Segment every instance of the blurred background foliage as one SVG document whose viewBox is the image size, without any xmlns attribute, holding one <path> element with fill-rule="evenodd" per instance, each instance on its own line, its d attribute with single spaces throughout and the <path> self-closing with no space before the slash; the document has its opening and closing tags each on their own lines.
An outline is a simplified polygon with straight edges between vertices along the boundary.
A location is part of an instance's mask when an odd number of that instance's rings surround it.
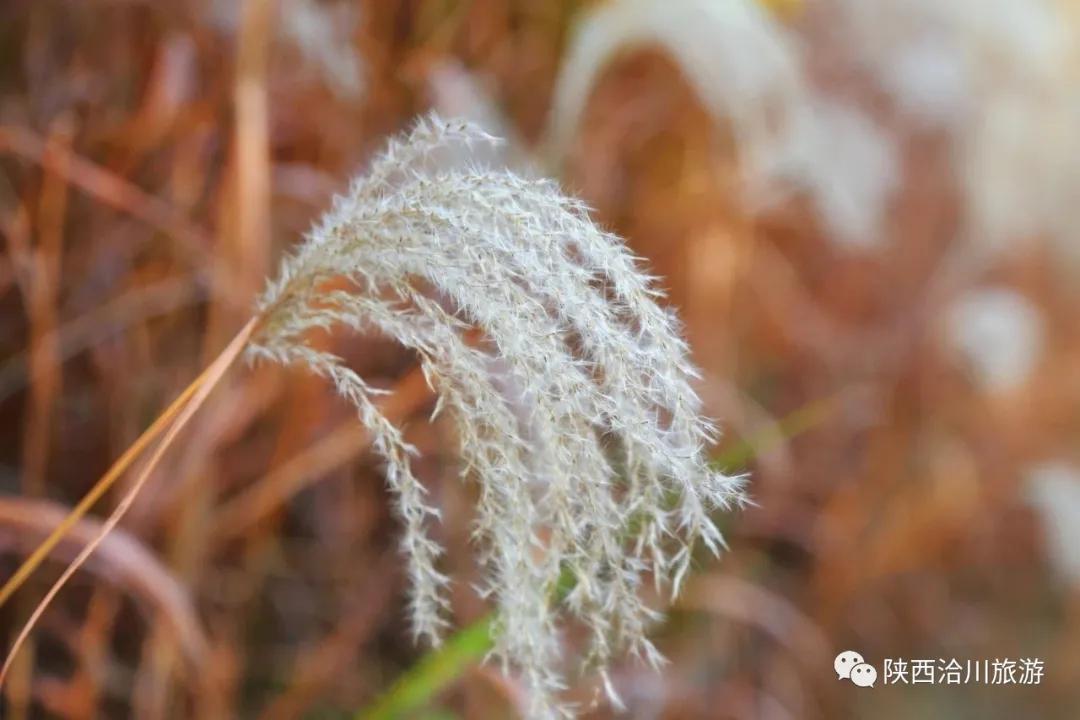
<svg viewBox="0 0 1080 720">
<path fill-rule="evenodd" d="M 1080 246 L 1080 83 L 1080 11 L 1073 0 L 611 0 L 382 0 L 359 3 L 306 0 L 9 0 L 0 6 L 0 564 L 3 579 L 241 324 L 268 270 L 387 136 L 427 109 L 471 117 L 512 140 L 493 162 L 556 175 L 649 262 L 687 325 L 709 413 L 725 426 L 716 461 L 750 471 L 754 507 L 724 520 L 731 549 L 719 562 L 703 557 L 694 580 L 656 635 L 671 663 L 659 676 L 629 661 L 613 677 L 634 718 L 1075 717 L 1080 706 Z M 339 337 L 334 345 L 364 377 L 395 392 L 387 408 L 423 453 L 419 469 L 446 521 L 434 532 L 447 548 L 460 634 L 439 654 L 410 642 L 389 499 L 352 413 L 318 379 L 268 368 L 236 373 L 215 394 L 125 521 L 53 605 L 3 691 L 4 718 L 173 718 L 514 717 L 521 695 L 513 680 L 483 665 L 485 604 L 471 591 L 470 489 L 457 482 L 451 427 L 427 420 L 431 399 L 409 353 L 375 337 Z M 852 648 L 880 668 L 884 658 L 1043 659 L 1047 674 L 1039 685 L 881 685 L 867 691 L 836 680 L 831 658 Z M 0 634 L 8 639 L 95 526 L 86 520 L 0 613 Z M 569 691 L 597 719 L 613 711 L 587 707 L 595 689 L 587 679 Z M 568 657 L 578 641 L 567 627 Z"/>
</svg>

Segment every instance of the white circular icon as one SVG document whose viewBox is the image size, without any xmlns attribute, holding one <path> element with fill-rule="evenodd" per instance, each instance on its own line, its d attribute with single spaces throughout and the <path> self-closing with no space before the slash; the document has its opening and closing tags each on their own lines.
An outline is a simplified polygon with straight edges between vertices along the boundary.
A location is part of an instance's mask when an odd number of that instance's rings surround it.
<svg viewBox="0 0 1080 720">
<path fill-rule="evenodd" d="M 854 666 L 850 671 L 850 679 L 856 685 L 862 687 L 873 687 L 877 677 L 876 668 L 869 664 L 865 663 L 861 663 Z"/>
<path fill-rule="evenodd" d="M 834 667 L 839 679 L 851 679 L 851 671 L 856 665 L 865 664 L 864 658 L 858 653 L 854 651 L 844 651 L 837 655 L 834 661 Z"/>
</svg>

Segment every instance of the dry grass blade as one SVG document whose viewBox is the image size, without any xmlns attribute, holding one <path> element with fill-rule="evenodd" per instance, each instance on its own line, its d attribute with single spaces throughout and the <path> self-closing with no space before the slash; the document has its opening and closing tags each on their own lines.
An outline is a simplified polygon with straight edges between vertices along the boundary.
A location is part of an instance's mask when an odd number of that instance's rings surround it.
<svg viewBox="0 0 1080 720">
<path fill-rule="evenodd" d="M 183 409 L 209 377 L 211 368 L 208 369 L 191 383 L 157 419 L 124 453 L 74 508 L 64 520 L 43 542 L 0 589 L 0 607 L 4 604 L 78 521 L 115 483 L 134 461 L 168 426 L 175 416 Z"/>
<path fill-rule="evenodd" d="M 235 285 L 230 283 L 224 268 L 214 261 L 207 249 L 212 243 L 206 231 L 190 222 L 171 205 L 102 167 L 74 153 L 66 153 L 60 159 L 55 148 L 35 134 L 23 128 L 0 126 L 0 154 L 11 154 L 38 164 L 44 169 L 59 176 L 101 202 L 124 212 L 175 239 L 178 251 L 196 267 L 208 267 L 222 300 L 236 307 L 247 307 L 248 297 L 240 294 Z"/>
<path fill-rule="evenodd" d="M 206 259 L 208 241 L 204 232 L 187 221 L 169 204 L 147 193 L 131 183 L 96 164 L 74 154 L 64 157 L 63 162 L 58 162 L 57 154 L 51 146 L 35 134 L 23 128 L 15 127 L 0 127 L 0 153 L 10 153 L 39 164 L 50 172 L 56 173 L 102 202 L 125 212 L 175 238 L 185 253 L 197 260 Z"/>
<path fill-rule="evenodd" d="M 237 272 L 225 281 L 231 284 L 240 284 L 247 298 L 256 294 L 268 269 L 270 198 L 269 116 L 267 90 L 268 50 L 272 32 L 273 6 L 268 0 L 247 0 L 243 4 L 238 56 L 238 67 L 234 90 L 234 99 L 237 118 L 234 130 L 236 150 L 237 214 Z"/>
<path fill-rule="evenodd" d="M 187 591 L 149 549 L 121 528 L 105 539 L 91 563 L 94 572 L 123 588 L 150 610 L 159 613 L 179 644 L 192 667 L 200 667 L 208 650 L 208 643 Z M 15 497 L 2 497 L 0 501 L 0 547 L 21 549 L 51 532 L 68 514 L 69 508 L 52 502 Z M 96 520 L 85 518 L 79 521 L 53 554 L 54 559 L 72 559 L 81 548 L 89 545 L 100 532 L 102 524 Z"/>
<path fill-rule="evenodd" d="M 135 322 L 160 316 L 197 302 L 205 295 L 196 278 L 180 277 L 134 289 L 96 308 L 69 320 L 51 330 L 41 341 L 56 344 L 59 362 L 63 364 L 79 353 Z M 0 365 L 0 403 L 25 387 L 29 378 L 29 359 L 32 353 L 29 349 L 4 360 Z"/>
<path fill-rule="evenodd" d="M 41 600 L 14 642 L 0 672 L 1 685 L 18 651 L 51 601 L 67 581 L 118 524 L 172 443 L 224 375 L 226 371 L 243 349 L 258 323 L 258 318 L 252 318 L 207 369 L 180 397 L 179 413 L 137 478 L 92 542 L 85 547 Z M 88 504 L 85 499 L 46 541 L 32 557 L 33 566 L 29 560 L 3 589 L 3 598 L 9 595 L 22 583 L 15 581 L 28 575 L 44 556 L 77 521 L 79 509 Z M 120 462 L 95 487 L 87 498 L 99 496 L 122 472 L 139 453 L 133 451 L 147 435 L 143 435 L 121 459 L 128 461 L 122 466 Z M 160 429 L 159 424 L 166 420 L 167 415 L 178 403 L 174 403 L 150 430 Z M 181 403 L 186 395 L 189 399 Z M 145 441 L 150 442 L 152 436 Z"/>
</svg>

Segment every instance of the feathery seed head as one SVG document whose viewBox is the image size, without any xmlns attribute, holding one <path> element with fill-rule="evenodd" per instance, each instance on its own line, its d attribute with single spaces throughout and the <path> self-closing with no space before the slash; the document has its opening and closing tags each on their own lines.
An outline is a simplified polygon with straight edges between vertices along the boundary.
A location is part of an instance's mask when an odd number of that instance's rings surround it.
<svg viewBox="0 0 1080 720">
<path fill-rule="evenodd" d="M 656 293 L 620 239 L 596 227 L 583 203 L 563 195 L 555 183 L 497 170 L 447 168 L 440 158 L 494 139 L 469 124 L 447 122 L 433 116 L 419 122 L 406 138 L 394 140 L 286 260 L 260 302 L 266 319 L 250 350 L 253 356 L 303 365 L 327 378 L 357 409 L 387 467 L 387 481 L 395 494 L 412 592 L 412 617 L 415 633 L 436 643 L 446 626 L 446 578 L 436 567 L 441 550 L 425 531 L 436 514 L 409 465 L 413 450 L 372 401 L 376 392 L 338 358 L 306 345 L 306 330 L 339 326 L 377 330 L 414 351 L 439 398 L 438 408 L 452 413 L 458 426 L 463 473 L 479 484 L 476 537 L 487 576 L 482 591 L 496 603 L 495 657 L 520 671 L 530 692 L 530 718 L 570 715 L 555 696 L 563 686 L 556 621 L 562 616 L 575 618 L 590 630 L 589 663 L 602 672 L 617 654 L 631 652 L 657 664 L 662 659 L 646 637 L 649 624 L 658 616 L 640 598 L 639 587 L 645 575 L 676 593 L 690 565 L 692 544 L 699 539 L 715 552 L 723 541 L 710 513 L 742 502 L 741 483 L 710 468 L 704 450 L 715 436 L 690 382 L 696 376 L 674 317 L 655 303 Z M 556 596 L 562 574 L 573 576 L 573 587 L 563 600 Z M 324 281 L 334 278 L 351 280 L 349 290 L 327 290 Z M 470 327 L 483 331 L 487 345 L 466 340 Z"/>
</svg>

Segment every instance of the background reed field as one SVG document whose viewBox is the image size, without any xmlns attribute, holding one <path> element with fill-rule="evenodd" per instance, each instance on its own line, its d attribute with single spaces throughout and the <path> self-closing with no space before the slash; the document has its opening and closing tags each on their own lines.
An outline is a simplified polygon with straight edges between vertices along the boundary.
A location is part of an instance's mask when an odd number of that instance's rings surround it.
<svg viewBox="0 0 1080 720">
<path fill-rule="evenodd" d="M 576 674 L 565 695 L 588 718 L 1075 718 L 1080 712 L 1080 138 L 1080 6 L 1073 0 L 235 0 L 9 0 L 0 5 L 0 582 L 8 578 L 108 468 L 243 327 L 279 262 L 388 140 L 428 111 L 468 119 L 508 141 L 446 162 L 481 163 L 556 180 L 641 257 L 683 322 L 706 411 L 724 431 L 710 458 L 720 470 L 748 474 L 749 507 L 715 516 L 729 547 L 718 559 L 700 551 L 680 596 L 670 605 L 644 593 L 667 614 L 652 636 L 669 661 L 659 672 L 625 658 L 610 673 L 626 711 L 595 702 L 597 679 Z M 402 533 L 370 434 L 324 380 L 298 369 L 236 364 L 152 472 L 128 514 L 49 606 L 0 689 L 0 718 L 33 718 L 515 718 L 526 706 L 521 680 L 486 663 L 491 604 L 474 591 L 482 576 L 470 544 L 478 489 L 461 481 L 454 423 L 439 415 L 414 353 L 374 334 L 338 331 L 320 341 L 385 395 L 381 408 L 419 451 L 413 467 L 443 519 L 430 532 L 445 549 L 453 630 L 439 650 L 411 639 Z M 140 468 L 138 462 L 0 608 L 5 651 L 67 562 L 91 541 Z M 858 651 L 879 675 L 872 689 L 838 679 L 832 661 L 844 650 Z M 950 662 L 1015 661 L 1014 683 L 945 674 Z M 886 676 L 885 662 L 933 660 L 933 682 Z M 571 669 L 587 640 L 569 623 L 558 639 Z"/>
</svg>

